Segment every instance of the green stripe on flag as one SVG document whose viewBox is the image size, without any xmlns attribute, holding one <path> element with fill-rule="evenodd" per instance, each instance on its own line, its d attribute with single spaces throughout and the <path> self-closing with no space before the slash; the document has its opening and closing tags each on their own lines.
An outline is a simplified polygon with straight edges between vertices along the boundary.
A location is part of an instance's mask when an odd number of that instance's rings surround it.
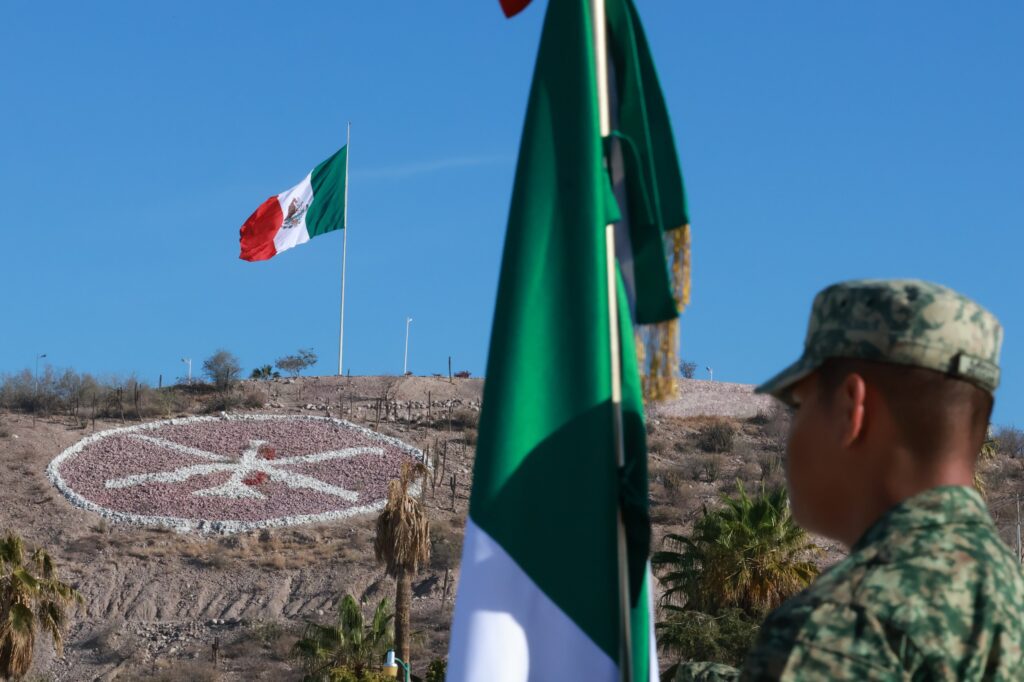
<svg viewBox="0 0 1024 682">
<path fill-rule="evenodd" d="M 311 238 L 334 230 L 344 228 L 347 145 L 313 169 L 311 176 L 313 199 L 306 213 L 307 232 Z"/>
<path fill-rule="evenodd" d="M 471 520 L 495 540 L 527 575 L 613 661 L 620 661 L 620 614 L 616 530 L 618 509 L 621 502 L 627 527 L 628 560 L 632 577 L 634 669 L 648 679 L 649 619 L 645 581 L 649 540 L 646 450 L 642 398 L 629 309 L 621 279 L 618 286 L 623 382 L 623 415 L 626 467 L 617 470 L 612 398 L 605 226 L 618 218 L 618 208 L 610 194 L 600 135 L 589 8 L 585 0 L 551 0 L 548 6 L 522 138 L 505 243 L 486 376 L 470 510 Z"/>
<path fill-rule="evenodd" d="M 528 105 L 515 180 L 491 338 L 470 511 L 471 518 L 510 554 L 541 590 L 565 612 L 612 660 L 619 660 L 619 613 L 616 556 L 616 513 L 617 487 L 611 397 L 610 349 L 604 237 L 607 177 L 603 168 L 589 11 L 582 0 L 552 0 L 548 7 Z"/>
<path fill-rule="evenodd" d="M 606 0 L 609 47 L 616 80 L 617 128 L 613 134 L 622 141 L 629 215 L 629 228 L 636 274 L 636 323 L 647 324 L 674 319 L 678 313 L 667 266 L 663 232 L 688 224 L 686 202 L 673 133 L 664 99 L 650 52 L 637 11 L 632 0 Z"/>
</svg>

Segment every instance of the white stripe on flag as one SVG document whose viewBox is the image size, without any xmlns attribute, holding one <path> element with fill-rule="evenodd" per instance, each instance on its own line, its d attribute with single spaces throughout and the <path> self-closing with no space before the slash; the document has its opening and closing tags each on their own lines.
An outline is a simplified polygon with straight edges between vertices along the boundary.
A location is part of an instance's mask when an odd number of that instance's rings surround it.
<svg viewBox="0 0 1024 682">
<path fill-rule="evenodd" d="M 292 188 L 278 195 L 278 199 L 284 220 L 274 239 L 275 248 L 278 253 L 309 241 L 309 236 L 305 220 L 306 212 L 313 199 L 313 193 L 310 173 L 298 184 Z M 290 211 L 294 216 L 289 220 Z"/>
<path fill-rule="evenodd" d="M 655 608 L 653 596 L 654 592 L 653 575 L 650 561 L 648 561 L 646 568 L 646 579 L 648 586 L 648 612 L 649 634 L 649 678 L 650 682 L 660 682 L 655 627 Z"/>
<path fill-rule="evenodd" d="M 586 680 L 590 682 L 619 682 L 617 664 L 589 638 L 532 580 L 516 563 L 511 556 L 470 518 L 467 522 L 458 590 L 452 626 L 447 675 L 447 682 L 522 682 L 548 680 Z"/>
</svg>

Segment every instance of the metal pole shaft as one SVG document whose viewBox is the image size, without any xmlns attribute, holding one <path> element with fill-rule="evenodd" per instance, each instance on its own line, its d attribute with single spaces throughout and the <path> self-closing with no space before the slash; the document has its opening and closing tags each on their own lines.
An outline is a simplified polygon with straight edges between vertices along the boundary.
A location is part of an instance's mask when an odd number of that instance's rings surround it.
<svg viewBox="0 0 1024 682">
<path fill-rule="evenodd" d="M 341 288 L 340 319 L 338 366 L 338 375 L 343 376 L 343 349 L 344 327 L 345 289 L 346 260 L 347 252 L 347 236 L 349 228 L 347 220 L 349 173 L 350 141 L 351 122 L 347 123 L 346 141 L 346 162 L 345 171 L 343 217 L 343 242 Z"/>
<path fill-rule="evenodd" d="M 606 256 L 606 280 L 609 318 L 610 362 L 613 415 L 613 434 L 616 466 L 620 469 L 625 466 L 625 453 L 623 435 L 622 392 L 620 347 L 624 341 L 620 338 L 617 271 L 614 225 L 605 225 Z M 604 0 L 590 0 L 601 139 L 610 136 L 611 129 L 605 4 Z M 621 507 L 617 508 L 617 559 L 619 580 L 620 626 L 621 637 L 620 678 L 628 682 L 632 679 L 632 643 L 630 621 L 630 593 L 625 530 Z"/>
<path fill-rule="evenodd" d="M 1017 495 L 1017 563 L 1021 563 L 1024 562 L 1024 555 L 1021 554 L 1021 495 L 1019 492 Z"/>
<path fill-rule="evenodd" d="M 411 318 L 407 318 L 406 327 L 405 345 L 403 365 L 403 377 L 407 372 L 408 345 L 409 339 L 409 331 L 411 320 Z"/>
</svg>

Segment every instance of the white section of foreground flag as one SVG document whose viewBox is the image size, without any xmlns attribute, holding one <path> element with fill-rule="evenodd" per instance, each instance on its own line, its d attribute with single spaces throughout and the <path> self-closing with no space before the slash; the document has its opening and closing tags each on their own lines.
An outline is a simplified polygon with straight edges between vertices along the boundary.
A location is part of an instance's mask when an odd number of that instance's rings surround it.
<svg viewBox="0 0 1024 682">
<path fill-rule="evenodd" d="M 546 680 L 586 680 L 590 682 L 616 682 L 620 679 L 617 665 L 551 600 L 497 543 L 470 518 L 467 522 L 459 583 L 452 627 L 447 676 L 448 682 L 532 682 Z M 651 680 L 657 680 L 655 667 Z"/>
</svg>

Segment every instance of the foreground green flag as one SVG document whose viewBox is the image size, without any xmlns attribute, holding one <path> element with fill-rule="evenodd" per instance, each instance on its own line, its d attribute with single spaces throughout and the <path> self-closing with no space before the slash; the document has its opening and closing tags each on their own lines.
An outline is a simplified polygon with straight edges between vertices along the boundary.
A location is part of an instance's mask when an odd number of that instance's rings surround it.
<svg viewBox="0 0 1024 682">
<path fill-rule="evenodd" d="M 448 663 L 448 680 L 568 680 L 611 681 L 620 679 L 623 656 L 616 528 L 621 500 L 630 533 L 629 548 L 633 680 L 656 680 L 649 592 L 646 457 L 640 386 L 624 286 L 618 281 L 626 470 L 616 466 L 605 226 L 620 217 L 603 164 L 590 19 L 587 0 L 550 0 L 529 100 L 509 218 L 492 333 L 472 492 Z"/>
</svg>

